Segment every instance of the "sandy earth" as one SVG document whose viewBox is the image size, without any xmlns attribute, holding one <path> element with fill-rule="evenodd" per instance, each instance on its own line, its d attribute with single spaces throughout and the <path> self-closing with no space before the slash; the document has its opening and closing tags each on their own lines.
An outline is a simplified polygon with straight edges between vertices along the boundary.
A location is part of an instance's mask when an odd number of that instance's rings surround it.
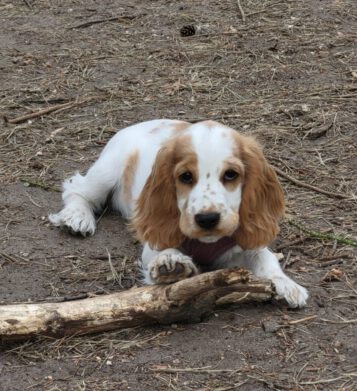
<svg viewBox="0 0 357 391">
<path fill-rule="evenodd" d="M 187 120 L 216 119 L 244 133 L 255 135 L 264 146 L 269 161 L 278 169 L 288 202 L 288 213 L 273 249 L 283 252 L 286 272 L 310 290 L 311 296 L 308 306 L 301 310 L 291 310 L 283 303 L 251 304 L 225 308 L 198 324 L 159 326 L 62 339 L 41 338 L 23 343 L 1 344 L 0 349 L 0 391 L 47 390 L 315 390 L 357 390 L 356 235 L 357 211 L 355 198 L 357 169 L 356 136 L 356 13 L 353 0 L 267 1 L 241 0 L 245 23 L 235 1 L 131 1 L 55 1 L 17 0 L 12 2 L 0 1 L 0 110 L 4 120 L 0 126 L 0 303 L 49 301 L 64 297 L 108 293 L 140 284 L 136 263 L 141 247 L 128 232 L 120 216 L 108 212 L 101 220 L 96 235 L 85 239 L 71 236 L 48 225 L 47 214 L 61 208 L 60 185 L 64 178 L 77 170 L 84 172 L 116 130 L 129 124 L 153 118 L 177 118 Z M 66 103 L 57 110 L 25 121 L 11 121 L 28 113 Z M 107 252 L 121 278 L 121 285 L 112 278 Z M 195 25 L 195 36 L 181 37 L 180 28 Z"/>
</svg>

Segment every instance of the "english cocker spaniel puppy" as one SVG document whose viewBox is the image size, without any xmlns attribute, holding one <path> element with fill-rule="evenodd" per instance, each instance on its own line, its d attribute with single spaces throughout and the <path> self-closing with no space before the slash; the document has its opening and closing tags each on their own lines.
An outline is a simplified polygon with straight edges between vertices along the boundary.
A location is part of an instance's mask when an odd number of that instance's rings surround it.
<svg viewBox="0 0 357 391">
<path fill-rule="evenodd" d="M 119 131 L 107 144 L 99 158 L 84 176 L 77 174 L 65 181 L 63 195 L 64 207 L 59 213 L 50 215 L 49 219 L 54 225 L 68 228 L 72 233 L 79 233 L 85 236 L 94 234 L 96 227 L 95 212 L 100 212 L 110 196 L 112 206 L 131 222 L 132 227 L 143 244 L 142 267 L 146 283 L 170 283 L 197 274 L 200 269 L 212 269 L 234 267 L 248 267 L 256 276 L 272 280 L 280 297 L 285 298 L 291 307 L 303 307 L 309 295 L 306 290 L 284 274 L 276 257 L 267 247 L 278 233 L 278 221 L 284 211 L 284 198 L 281 186 L 274 171 L 264 158 L 261 148 L 253 138 L 245 136 L 228 127 L 213 121 L 206 121 L 194 124 L 173 120 L 154 120 L 135 125 Z"/>
</svg>

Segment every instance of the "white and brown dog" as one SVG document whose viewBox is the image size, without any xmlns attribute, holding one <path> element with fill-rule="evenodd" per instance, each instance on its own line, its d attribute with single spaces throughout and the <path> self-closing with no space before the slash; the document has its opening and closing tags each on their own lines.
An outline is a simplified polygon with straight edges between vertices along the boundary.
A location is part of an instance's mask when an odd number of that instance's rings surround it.
<svg viewBox="0 0 357 391">
<path fill-rule="evenodd" d="M 64 207 L 59 213 L 50 215 L 49 219 L 54 225 L 66 227 L 72 232 L 84 235 L 94 234 L 96 227 L 95 212 L 101 212 L 110 194 L 112 206 L 130 221 L 138 237 L 144 244 L 142 259 L 143 272 L 146 283 L 170 283 L 196 274 L 200 266 L 210 269 L 237 267 L 248 267 L 256 276 L 272 280 L 280 297 L 285 298 L 291 307 L 303 307 L 308 297 L 307 291 L 284 274 L 275 255 L 266 247 L 278 234 L 278 221 L 284 211 L 284 198 L 281 186 L 274 171 L 264 157 L 261 149 L 255 140 L 217 122 L 207 121 L 193 124 L 172 120 L 154 120 L 134 125 L 122 130 L 111 139 L 98 159 L 85 176 L 77 174 L 65 181 L 63 195 Z"/>
</svg>

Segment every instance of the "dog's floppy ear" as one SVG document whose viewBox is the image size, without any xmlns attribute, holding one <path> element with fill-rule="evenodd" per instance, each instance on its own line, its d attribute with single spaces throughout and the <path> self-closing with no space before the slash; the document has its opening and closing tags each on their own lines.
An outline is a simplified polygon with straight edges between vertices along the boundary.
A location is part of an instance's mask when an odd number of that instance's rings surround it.
<svg viewBox="0 0 357 391">
<path fill-rule="evenodd" d="M 180 213 L 177 204 L 176 190 L 174 176 L 174 151 L 175 145 L 172 143 L 163 147 L 158 154 L 150 175 L 139 197 L 131 226 L 135 230 L 139 240 L 148 242 L 151 247 L 160 250 L 168 248 L 174 248 L 180 246 L 184 239 L 179 227 Z"/>
<path fill-rule="evenodd" d="M 239 246 L 243 249 L 254 249 L 268 245 L 276 236 L 279 231 L 278 220 L 284 214 L 285 204 L 283 191 L 276 174 L 274 170 L 267 162 L 259 145 L 253 138 L 237 135 L 240 154 L 245 167 L 242 200 L 239 211 L 239 217 L 240 223 L 236 235 L 236 239 Z"/>
</svg>

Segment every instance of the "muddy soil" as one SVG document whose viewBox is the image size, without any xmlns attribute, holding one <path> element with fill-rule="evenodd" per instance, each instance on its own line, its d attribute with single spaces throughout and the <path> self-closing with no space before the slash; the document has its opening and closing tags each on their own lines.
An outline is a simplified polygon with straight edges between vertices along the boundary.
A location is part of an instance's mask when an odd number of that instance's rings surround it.
<svg viewBox="0 0 357 391">
<path fill-rule="evenodd" d="M 200 323 L 142 328 L 61 339 L 42 338 L 0 347 L 0 391 L 54 390 L 312 390 L 351 391 L 357 389 L 357 322 L 356 179 L 357 171 L 356 118 L 356 13 L 353 0 L 330 0 L 274 1 L 240 0 L 241 12 L 236 1 L 107 1 L 0 0 L 0 111 L 4 119 L 0 126 L 0 304 L 45 301 L 87 294 L 103 294 L 141 284 L 136 264 L 141 246 L 133 239 L 121 217 L 108 211 L 102 218 L 95 236 L 85 239 L 71 236 L 49 225 L 46 215 L 62 206 L 59 189 L 64 178 L 76 171 L 85 172 L 110 137 L 119 129 L 133 123 L 155 118 L 171 118 L 187 120 L 216 119 L 244 133 L 254 135 L 264 145 L 267 158 L 278 170 L 288 200 L 288 213 L 281 225 L 281 233 L 271 248 L 284 254 L 282 263 L 287 273 L 310 290 L 309 306 L 301 310 L 291 310 L 283 303 L 249 304 L 222 309 Z M 68 103 L 51 112 L 22 121 L 20 117 L 28 113 Z M 122 281 L 113 278 L 108 260 L 108 253 Z M 194 35 L 182 36 L 185 31 Z"/>
</svg>

